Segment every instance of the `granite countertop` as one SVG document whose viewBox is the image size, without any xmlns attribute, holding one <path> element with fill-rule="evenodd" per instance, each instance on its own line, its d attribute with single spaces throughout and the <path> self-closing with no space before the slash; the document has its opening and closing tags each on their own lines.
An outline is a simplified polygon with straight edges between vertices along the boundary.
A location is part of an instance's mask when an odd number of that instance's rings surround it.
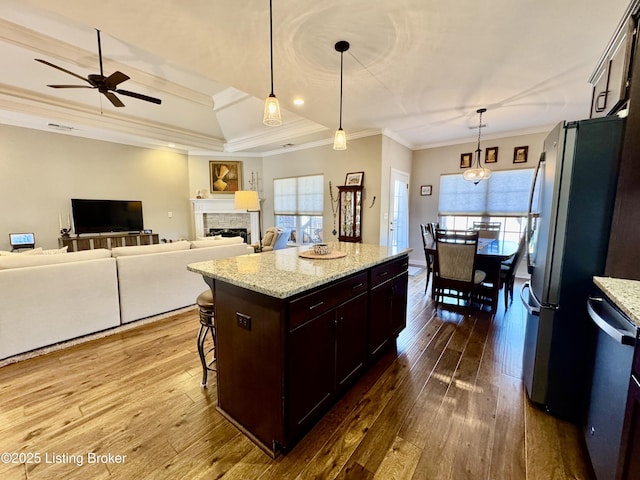
<svg viewBox="0 0 640 480">
<path fill-rule="evenodd" d="M 312 246 L 303 246 L 196 263 L 187 266 L 188 270 L 215 279 L 277 298 L 286 298 L 387 261 L 409 253 L 410 249 L 399 250 L 391 247 L 367 244 L 342 242 L 328 243 L 332 251 L 346 252 L 346 257 L 333 259 L 308 259 L 297 256 L 300 252 L 311 250 Z"/>
<path fill-rule="evenodd" d="M 640 281 L 606 277 L 593 277 L 593 281 L 614 304 L 622 311 L 640 328 Z"/>
</svg>

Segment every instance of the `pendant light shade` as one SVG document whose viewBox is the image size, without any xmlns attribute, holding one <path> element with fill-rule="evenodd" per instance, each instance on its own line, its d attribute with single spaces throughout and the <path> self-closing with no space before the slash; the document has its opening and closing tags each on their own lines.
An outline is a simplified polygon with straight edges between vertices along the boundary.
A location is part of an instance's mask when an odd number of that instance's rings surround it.
<svg viewBox="0 0 640 480">
<path fill-rule="evenodd" d="M 342 111 L 343 89 L 343 53 L 349 49 L 350 45 L 347 41 L 340 41 L 335 44 L 335 50 L 340 53 L 340 100 L 339 123 L 339 127 L 335 134 L 333 148 L 335 150 L 346 150 L 347 147 L 346 142 L 346 134 L 342 127 Z"/>
<path fill-rule="evenodd" d="M 274 93 L 273 68 L 273 31 L 272 8 L 272 0 L 269 0 L 269 7 L 270 29 L 270 69 L 271 91 L 267 99 L 266 97 L 263 118 L 263 123 L 268 126 L 280 126 L 282 123 L 279 103 Z"/>
<path fill-rule="evenodd" d="M 482 122 L 482 114 L 487 111 L 485 107 L 477 110 L 479 116 L 478 139 L 475 161 L 471 168 L 467 169 L 463 174 L 463 178 L 468 181 L 470 181 L 477 185 L 480 181 L 488 179 L 491 174 L 490 170 L 482 167 L 480 158 L 482 152 L 480 145 Z"/>
<path fill-rule="evenodd" d="M 343 129 L 339 128 L 336 132 L 334 138 L 333 149 L 336 150 L 346 150 L 347 146 L 346 145 L 346 135 Z"/>
</svg>

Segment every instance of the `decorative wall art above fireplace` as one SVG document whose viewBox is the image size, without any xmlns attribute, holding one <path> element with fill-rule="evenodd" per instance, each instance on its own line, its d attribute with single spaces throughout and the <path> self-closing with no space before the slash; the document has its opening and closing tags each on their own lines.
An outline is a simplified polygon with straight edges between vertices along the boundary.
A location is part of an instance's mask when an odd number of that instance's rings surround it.
<svg viewBox="0 0 640 480">
<path fill-rule="evenodd" d="M 242 161 L 209 161 L 210 179 L 210 189 L 211 193 L 230 194 L 242 189 Z"/>
</svg>

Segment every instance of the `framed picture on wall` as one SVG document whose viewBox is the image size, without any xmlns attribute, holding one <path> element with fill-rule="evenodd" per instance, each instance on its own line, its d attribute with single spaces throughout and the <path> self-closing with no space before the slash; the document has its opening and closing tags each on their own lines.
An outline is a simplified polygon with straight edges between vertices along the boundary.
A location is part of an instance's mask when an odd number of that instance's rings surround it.
<svg viewBox="0 0 640 480">
<path fill-rule="evenodd" d="M 462 155 L 461 153 L 460 164 L 460 168 L 470 168 L 471 166 L 473 154 L 471 153 L 463 153 Z"/>
<path fill-rule="evenodd" d="M 498 147 L 490 147 L 485 149 L 485 163 L 497 163 L 498 157 Z"/>
<path fill-rule="evenodd" d="M 420 195 L 423 196 L 431 196 L 432 194 L 432 185 L 422 185 L 421 188 Z"/>
<path fill-rule="evenodd" d="M 363 182 L 364 172 L 354 172 L 350 173 L 346 174 L 345 182 L 345 186 L 362 186 Z"/>
<path fill-rule="evenodd" d="M 523 163 L 527 162 L 528 152 L 528 146 L 519 146 L 521 147 L 516 147 L 514 148 L 514 152 L 513 163 Z"/>
<path fill-rule="evenodd" d="M 210 179 L 210 189 L 211 193 L 220 194 L 230 194 L 242 189 L 242 161 L 228 161 L 223 160 L 219 161 L 209 161 Z"/>
</svg>

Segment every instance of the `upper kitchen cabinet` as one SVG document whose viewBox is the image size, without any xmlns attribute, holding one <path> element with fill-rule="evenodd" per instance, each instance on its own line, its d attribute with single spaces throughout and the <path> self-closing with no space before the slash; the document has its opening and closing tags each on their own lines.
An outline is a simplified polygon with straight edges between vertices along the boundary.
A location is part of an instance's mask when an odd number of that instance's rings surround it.
<svg viewBox="0 0 640 480">
<path fill-rule="evenodd" d="M 627 13 L 619 25 L 589 81 L 593 86 L 590 117 L 594 118 L 614 114 L 624 108 L 629 97 L 631 77 L 631 67 L 637 34 L 636 22 L 637 18 L 632 14 L 637 10 L 638 0 L 634 0 L 629 7 Z"/>
<path fill-rule="evenodd" d="M 628 112 L 620 162 L 620 166 L 615 203 L 610 233 L 608 251 L 605 270 L 605 275 L 613 277 L 640 280 L 640 127 L 640 48 L 634 48 L 632 53 L 633 59 L 630 63 L 631 72 L 630 76 L 632 80 L 629 87 L 628 102 Z M 633 16 L 637 19 L 637 10 L 640 0 L 635 0 L 630 7 L 636 7 L 632 10 Z"/>
</svg>

